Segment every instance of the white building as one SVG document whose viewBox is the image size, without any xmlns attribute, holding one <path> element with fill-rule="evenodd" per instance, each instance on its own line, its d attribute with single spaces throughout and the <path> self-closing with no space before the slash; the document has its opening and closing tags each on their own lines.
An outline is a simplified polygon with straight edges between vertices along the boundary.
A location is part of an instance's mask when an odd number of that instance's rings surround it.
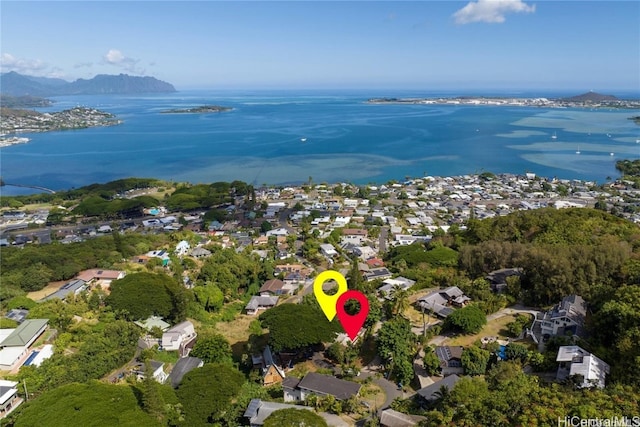
<svg viewBox="0 0 640 427">
<path fill-rule="evenodd" d="M 577 385 L 581 388 L 590 388 L 595 386 L 599 388 L 604 388 L 605 384 L 605 379 L 610 370 L 610 366 L 599 358 L 578 346 L 561 346 L 558 351 L 556 361 L 560 363 L 557 373 L 557 380 L 563 380 L 573 376 L 577 376 L 583 381 Z"/>
</svg>

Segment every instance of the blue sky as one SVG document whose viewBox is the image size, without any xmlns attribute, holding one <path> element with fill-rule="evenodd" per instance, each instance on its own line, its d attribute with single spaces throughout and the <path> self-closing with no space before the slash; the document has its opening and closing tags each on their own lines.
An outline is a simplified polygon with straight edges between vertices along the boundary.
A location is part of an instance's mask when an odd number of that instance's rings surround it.
<svg viewBox="0 0 640 427">
<path fill-rule="evenodd" d="M 79 1 L 63 2 L 1 1 L 0 49 L 2 72 L 14 70 L 25 74 L 60 77 L 70 80 L 104 74 L 150 75 L 174 84 L 179 89 L 206 88 L 323 88 L 508 89 L 640 90 L 640 1 L 546 1 L 504 0 L 385 2 L 358 1 L 344 2 L 318 1 L 261 2 L 235 1 L 162 2 L 148 1 Z"/>
</svg>

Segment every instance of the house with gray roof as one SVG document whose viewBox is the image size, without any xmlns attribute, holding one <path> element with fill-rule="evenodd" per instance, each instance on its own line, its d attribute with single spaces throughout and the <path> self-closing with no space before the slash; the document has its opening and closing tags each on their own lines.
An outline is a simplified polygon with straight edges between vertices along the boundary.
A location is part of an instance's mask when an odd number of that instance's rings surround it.
<svg viewBox="0 0 640 427">
<path fill-rule="evenodd" d="M 265 310 L 273 307 L 277 304 L 279 297 L 277 296 L 265 296 L 262 295 L 258 296 L 253 296 L 250 300 L 245 307 L 247 314 L 252 315 L 256 315 L 259 310 Z"/>
<path fill-rule="evenodd" d="M 330 395 L 334 396 L 337 400 L 345 400 L 358 395 L 361 387 L 361 385 L 357 383 L 336 378 L 332 376 L 318 374 L 314 372 L 310 372 L 301 380 L 294 377 L 287 377 L 282 382 L 284 394 L 284 401 L 290 401 L 305 400 L 308 395 L 314 394 L 322 396 Z"/>
<path fill-rule="evenodd" d="M 455 374 L 447 376 L 441 380 L 427 386 L 417 391 L 418 396 L 426 403 L 430 403 L 436 400 L 442 387 L 444 387 L 451 391 L 455 385 L 461 378 L 461 377 Z"/>
<path fill-rule="evenodd" d="M 308 410 L 313 410 L 313 408 L 305 406 L 282 403 L 262 401 L 261 399 L 252 399 L 249 404 L 243 416 L 247 418 L 251 427 L 258 427 L 263 425 L 265 420 L 275 411 L 285 409 Z M 348 427 L 349 425 L 339 417 L 335 415 L 323 412 L 319 412 L 318 415 L 322 417 L 330 427 Z"/>
<path fill-rule="evenodd" d="M 79 279 L 75 279 L 65 284 L 59 289 L 55 292 L 40 300 L 45 301 L 52 299 L 57 298 L 64 300 L 66 296 L 71 294 L 76 295 L 87 289 L 87 283 L 83 280 Z"/>
<path fill-rule="evenodd" d="M 535 320 L 540 323 L 541 333 L 543 336 L 547 334 L 552 336 L 559 335 L 565 335 L 584 336 L 584 325 L 587 314 L 587 304 L 581 296 L 575 295 L 571 295 L 564 298 L 550 310 L 543 314 L 542 318 Z"/>
<path fill-rule="evenodd" d="M 386 427 L 403 427 L 414 426 L 418 425 L 421 420 L 427 419 L 423 416 L 411 415 L 405 414 L 394 410 L 390 408 L 386 408 L 388 409 L 383 410 L 380 417 L 380 422 L 381 426 Z"/>
<path fill-rule="evenodd" d="M 18 396 L 18 382 L 5 380 L 0 380 L 0 419 L 4 418 L 18 406 L 24 401 Z"/>
<path fill-rule="evenodd" d="M 173 388 L 177 388 L 180 384 L 184 376 L 189 372 L 204 365 L 204 361 L 196 357 L 189 356 L 181 358 L 177 361 L 167 379 L 169 383 Z"/>
<path fill-rule="evenodd" d="M 461 359 L 463 347 L 459 346 L 437 346 L 434 351 L 440 362 L 441 372 L 443 376 L 446 376 L 454 374 L 463 374 L 463 369 Z"/>
<path fill-rule="evenodd" d="M 451 307 L 461 307 L 467 304 L 470 300 L 458 287 L 454 286 L 444 289 L 438 290 L 418 299 L 416 302 L 418 309 L 423 310 L 430 311 L 438 316 L 438 317 L 445 318 L 455 310 Z"/>
</svg>

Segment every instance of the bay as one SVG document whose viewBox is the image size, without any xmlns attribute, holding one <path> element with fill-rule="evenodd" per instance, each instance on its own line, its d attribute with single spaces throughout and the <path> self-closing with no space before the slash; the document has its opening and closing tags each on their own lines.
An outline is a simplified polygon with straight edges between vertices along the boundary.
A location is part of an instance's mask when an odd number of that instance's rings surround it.
<svg viewBox="0 0 640 427">
<path fill-rule="evenodd" d="M 79 105 L 98 108 L 113 113 L 123 120 L 123 124 L 111 127 L 56 132 L 25 134 L 32 142 L 0 149 L 2 179 L 8 183 L 39 186 L 59 190 L 127 177 L 154 177 L 173 181 L 206 182 L 241 180 L 258 185 L 300 183 L 311 179 L 316 182 L 378 183 L 426 175 L 459 175 L 484 172 L 533 173 L 548 177 L 603 181 L 608 177 L 616 177 L 615 160 L 640 158 L 640 127 L 627 118 L 640 114 L 637 110 L 600 110 L 489 106 L 368 104 L 366 99 L 376 97 L 423 97 L 470 95 L 457 93 L 404 91 L 316 91 L 301 92 L 273 91 L 247 92 L 217 91 L 187 91 L 161 95 L 56 97 L 55 104 L 39 111 L 56 111 Z M 201 106 L 218 105 L 233 107 L 230 112 L 203 114 L 161 114 L 165 110 Z M 23 193 L 24 189 L 6 186 L 1 190 L 4 195 Z M 555 97 L 559 94 L 502 94 L 522 97 L 537 96 Z"/>
</svg>

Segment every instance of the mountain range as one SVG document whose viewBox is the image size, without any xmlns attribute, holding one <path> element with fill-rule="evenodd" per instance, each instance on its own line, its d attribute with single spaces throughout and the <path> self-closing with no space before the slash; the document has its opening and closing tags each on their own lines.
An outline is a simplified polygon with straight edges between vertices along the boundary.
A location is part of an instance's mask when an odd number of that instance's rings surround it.
<svg viewBox="0 0 640 427">
<path fill-rule="evenodd" d="M 41 97 L 65 95 L 114 94 L 159 93 L 176 92 L 174 86 L 169 83 L 150 77 L 131 76 L 126 74 L 112 75 L 97 75 L 91 79 L 78 79 L 70 83 L 62 79 L 28 76 L 13 71 L 0 74 L 0 92 L 5 95 L 20 96 L 37 96 Z"/>
</svg>

